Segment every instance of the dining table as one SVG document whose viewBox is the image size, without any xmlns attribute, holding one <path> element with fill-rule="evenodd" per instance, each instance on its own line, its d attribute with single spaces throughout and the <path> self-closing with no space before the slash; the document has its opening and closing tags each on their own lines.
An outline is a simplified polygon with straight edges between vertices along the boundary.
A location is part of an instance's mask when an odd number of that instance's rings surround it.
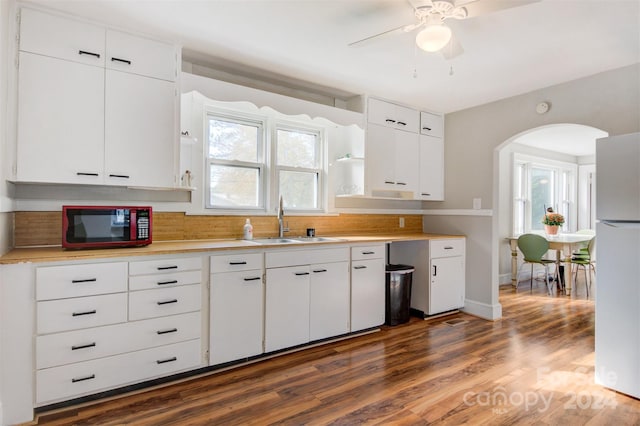
<svg viewBox="0 0 640 426">
<path fill-rule="evenodd" d="M 557 266 L 566 261 L 570 266 L 570 260 L 573 252 L 588 243 L 595 235 L 576 233 L 559 233 L 556 235 L 548 235 L 543 232 L 538 232 L 532 231 L 531 233 L 543 236 L 549 243 L 549 250 L 556 250 L 556 256 Z M 509 242 L 512 254 L 511 263 L 511 278 L 513 287 L 517 287 L 518 253 L 518 240 L 519 236 L 511 236 L 507 238 Z M 572 279 L 571 267 L 565 267 L 564 272 L 565 294 L 570 296 L 573 284 Z"/>
</svg>

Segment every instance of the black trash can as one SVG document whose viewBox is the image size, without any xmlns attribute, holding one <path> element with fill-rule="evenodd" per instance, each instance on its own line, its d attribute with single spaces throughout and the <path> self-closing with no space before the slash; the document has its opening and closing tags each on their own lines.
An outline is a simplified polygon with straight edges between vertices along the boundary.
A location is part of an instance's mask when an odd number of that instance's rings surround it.
<svg viewBox="0 0 640 426">
<path fill-rule="evenodd" d="M 395 264 L 388 264 L 386 267 L 386 295 L 385 324 L 393 326 L 409 322 L 412 279 L 412 275 L 414 271 L 414 267 L 409 265 Z"/>
</svg>

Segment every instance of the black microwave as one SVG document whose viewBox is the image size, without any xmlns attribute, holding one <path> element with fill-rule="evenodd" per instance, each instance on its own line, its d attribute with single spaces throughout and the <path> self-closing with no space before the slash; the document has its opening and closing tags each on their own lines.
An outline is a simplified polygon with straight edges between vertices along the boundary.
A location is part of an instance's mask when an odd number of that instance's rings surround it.
<svg viewBox="0 0 640 426">
<path fill-rule="evenodd" d="M 147 206 L 143 207 L 133 206 L 62 206 L 62 247 L 76 249 L 110 247 L 144 246 L 152 243 L 152 208 Z"/>
</svg>

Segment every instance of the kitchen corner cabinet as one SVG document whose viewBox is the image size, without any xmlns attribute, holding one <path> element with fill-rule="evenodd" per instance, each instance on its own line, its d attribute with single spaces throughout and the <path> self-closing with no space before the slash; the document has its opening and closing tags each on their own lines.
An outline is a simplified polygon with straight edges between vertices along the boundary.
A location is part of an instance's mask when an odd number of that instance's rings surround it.
<svg viewBox="0 0 640 426">
<path fill-rule="evenodd" d="M 446 239 L 435 239 L 423 241 L 392 242 L 390 249 L 390 262 L 395 263 L 411 264 L 415 269 L 412 281 L 411 308 L 426 317 L 457 309 L 464 307 L 465 289 L 465 238 L 450 238 Z"/>
<path fill-rule="evenodd" d="M 380 245 L 351 247 L 351 331 L 353 332 L 379 326 L 385 322 L 385 244 Z"/>
<path fill-rule="evenodd" d="M 444 200 L 444 143 L 442 138 L 420 135 L 419 152 L 419 198 L 423 200 L 440 201 Z"/>
<path fill-rule="evenodd" d="M 261 354 L 263 350 L 263 326 L 264 304 L 263 262 L 264 254 L 260 253 L 245 253 L 214 255 L 210 258 L 211 269 L 210 284 L 210 344 L 209 361 L 211 365 L 215 365 L 238 360 Z"/>
<path fill-rule="evenodd" d="M 176 122 L 179 98 L 176 85 L 177 67 L 177 50 L 175 46 L 23 7 L 20 12 L 18 83 L 17 153 L 15 179 L 20 182 L 66 183 L 160 187 L 175 186 L 177 145 L 178 141 Z"/>
</svg>

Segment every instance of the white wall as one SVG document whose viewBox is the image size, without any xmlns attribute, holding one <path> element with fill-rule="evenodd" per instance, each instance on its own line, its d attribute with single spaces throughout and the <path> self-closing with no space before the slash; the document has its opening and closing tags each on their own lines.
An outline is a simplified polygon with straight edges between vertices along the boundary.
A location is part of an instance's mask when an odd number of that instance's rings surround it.
<svg viewBox="0 0 640 426">
<path fill-rule="evenodd" d="M 477 250 L 467 250 L 469 264 L 492 265 L 491 271 L 484 269 L 467 276 L 467 283 L 473 282 L 473 293 L 467 285 L 469 298 L 478 293 L 482 295 L 478 302 L 494 306 L 498 303 L 496 290 L 499 280 L 498 258 L 501 250 L 505 250 L 507 242 L 500 239 L 499 231 L 504 221 L 510 222 L 510 218 L 501 217 L 498 201 L 498 196 L 511 196 L 499 193 L 499 154 L 499 148 L 513 137 L 529 129 L 552 124 L 568 123 L 581 124 L 597 128 L 614 135 L 630 133 L 640 131 L 640 64 L 610 71 L 446 115 L 445 120 L 445 201 L 440 203 L 424 203 L 424 207 L 430 209 L 471 209 L 473 197 L 481 197 L 483 208 L 493 208 L 493 217 L 477 219 L 492 232 L 483 235 Z M 467 216 L 451 216 L 449 223 L 461 232 L 476 235 L 478 224 L 469 224 Z M 542 101 L 551 102 L 551 110 L 543 116 L 535 113 L 535 105 Z M 431 217 L 425 216 L 425 229 L 431 229 Z"/>
</svg>

